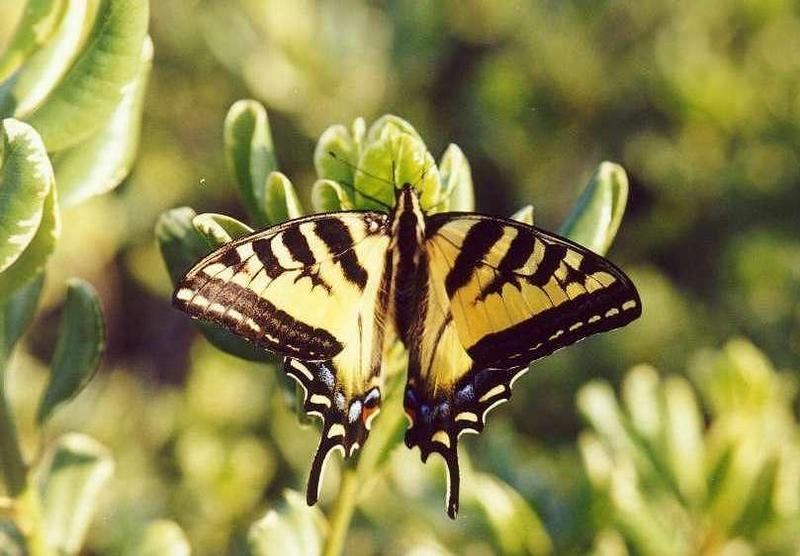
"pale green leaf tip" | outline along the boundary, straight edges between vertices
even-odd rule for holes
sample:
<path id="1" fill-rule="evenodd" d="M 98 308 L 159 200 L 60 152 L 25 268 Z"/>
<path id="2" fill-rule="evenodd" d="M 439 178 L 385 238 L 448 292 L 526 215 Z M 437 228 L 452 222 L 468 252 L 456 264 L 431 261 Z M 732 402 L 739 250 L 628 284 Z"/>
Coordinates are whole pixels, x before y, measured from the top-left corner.
<path id="1" fill-rule="evenodd" d="M 302 216 L 303 210 L 294 187 L 289 178 L 279 171 L 273 171 L 268 175 L 265 186 L 264 199 L 264 211 L 268 218 L 270 224 L 276 224 Z"/>
<path id="2" fill-rule="evenodd" d="M 522 207 L 513 214 L 512 213 L 511 219 L 516 220 L 525 224 L 532 225 L 534 224 L 534 210 L 533 205 L 529 204 Z"/>

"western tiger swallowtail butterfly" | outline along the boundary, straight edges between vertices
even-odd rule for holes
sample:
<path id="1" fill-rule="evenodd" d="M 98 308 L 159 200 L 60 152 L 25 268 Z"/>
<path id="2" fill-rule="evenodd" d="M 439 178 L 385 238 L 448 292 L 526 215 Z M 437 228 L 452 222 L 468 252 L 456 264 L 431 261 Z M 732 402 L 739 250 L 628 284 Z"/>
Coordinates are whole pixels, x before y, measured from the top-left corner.
<path id="1" fill-rule="evenodd" d="M 408 350 L 408 368 L 404 407 L 410 422 L 404 441 L 409 448 L 419 445 L 423 462 L 435 451 L 446 461 L 448 483 L 446 509 L 454 519 L 459 504 L 458 440 L 463 433 L 481 433 L 489 410 L 510 398 L 512 386 L 533 361 L 595 333 L 624 326 L 641 315 L 641 302 L 632 281 L 610 261 L 563 237 L 513 220 L 478 214 L 449 212 L 425 214 L 415 187 L 407 183 L 395 189 L 395 204 L 387 212 L 357 211 L 317 214 L 291 220 L 236 240 L 217 249 L 192 267 L 175 289 L 174 304 L 194 318 L 211 321 L 284 358 L 284 371 L 304 388 L 304 410 L 323 419 L 321 439 L 312 464 L 307 489 L 308 504 L 317 502 L 325 461 L 336 448 L 348 457 L 364 443 L 381 404 L 383 355 L 389 326 Z"/>

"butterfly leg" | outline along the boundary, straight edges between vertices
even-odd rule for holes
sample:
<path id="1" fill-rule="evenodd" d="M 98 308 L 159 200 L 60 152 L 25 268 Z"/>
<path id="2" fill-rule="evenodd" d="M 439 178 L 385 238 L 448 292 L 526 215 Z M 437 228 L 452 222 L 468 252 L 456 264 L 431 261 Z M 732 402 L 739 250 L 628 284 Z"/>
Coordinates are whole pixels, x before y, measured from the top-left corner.
<path id="1" fill-rule="evenodd" d="M 284 371 L 302 386 L 304 391 L 303 409 L 306 413 L 320 417 L 323 422 L 321 439 L 313 460 L 307 487 L 307 503 L 311 505 L 315 504 L 319 495 L 325 467 L 331 452 L 338 449 L 344 457 L 349 457 L 364 443 L 368 435 L 372 420 L 379 412 L 381 396 L 378 386 L 369 387 L 363 396 L 347 399 L 340 384 L 338 384 L 335 360 L 316 362 L 309 362 L 287 357 L 284 361 Z"/>

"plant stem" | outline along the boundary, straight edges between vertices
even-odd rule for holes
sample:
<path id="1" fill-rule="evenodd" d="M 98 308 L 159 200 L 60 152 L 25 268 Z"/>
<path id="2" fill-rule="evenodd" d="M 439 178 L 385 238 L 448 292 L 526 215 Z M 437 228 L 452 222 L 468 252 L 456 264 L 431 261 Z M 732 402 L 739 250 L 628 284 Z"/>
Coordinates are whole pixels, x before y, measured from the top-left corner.
<path id="1" fill-rule="evenodd" d="M 8 495 L 14 498 L 21 496 L 25 491 L 27 487 L 26 469 L 20 448 L 16 428 L 6 394 L 6 366 L 8 358 L 7 347 L 5 343 L 5 331 L 4 306 L 0 303 L 0 462 Z"/>
<path id="2" fill-rule="evenodd" d="M 323 556 L 337 556 L 342 553 L 346 537 L 355 508 L 358 496 L 359 485 L 357 469 L 351 466 L 345 466 L 343 470 L 339 494 L 333 512 L 331 520 L 331 529 L 324 548 Z"/>
<path id="3" fill-rule="evenodd" d="M 0 303 L 0 462 L 7 493 L 13 500 L 12 512 L 17 516 L 17 524 L 26 539 L 28 553 L 32 556 L 46 556 L 51 554 L 45 537 L 38 494 L 29 482 L 26 468 L 19 442 L 18 434 L 6 393 L 6 368 L 10 353 L 5 343 L 5 307 Z"/>

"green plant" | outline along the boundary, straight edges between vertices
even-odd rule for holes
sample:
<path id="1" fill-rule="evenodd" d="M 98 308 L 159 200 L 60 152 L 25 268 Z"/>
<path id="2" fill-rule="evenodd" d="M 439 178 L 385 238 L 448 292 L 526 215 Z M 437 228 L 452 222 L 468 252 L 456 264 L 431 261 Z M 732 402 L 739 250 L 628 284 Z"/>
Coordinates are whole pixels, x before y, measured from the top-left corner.
<path id="1" fill-rule="evenodd" d="M 60 235 L 61 209 L 116 187 L 129 172 L 137 144 L 143 97 L 153 48 L 147 36 L 148 3 L 142 0 L 102 0 L 93 4 L 80 0 L 29 0 L 13 39 L 0 57 L 0 246 L 0 457 L 5 487 L 2 528 L 10 534 L 0 537 L 0 548 L 5 554 L 24 550 L 33 555 L 76 554 L 81 548 L 99 493 L 113 471 L 113 460 L 106 449 L 87 435 L 65 434 L 50 445 L 44 457 L 25 458 L 7 395 L 8 369 L 14 347 L 33 318 L 43 290 L 45 268 Z M 105 344 L 105 329 L 99 299 L 91 285 L 74 278 L 67 283 L 67 292 L 48 382 L 40 397 L 36 419 L 42 437 L 54 411 L 82 391 L 96 370 Z"/>
<path id="2" fill-rule="evenodd" d="M 316 212 L 371 208 L 393 203 L 394 190 L 374 175 L 385 175 L 393 163 L 399 180 L 413 182 L 424 175 L 418 186 L 423 203 L 440 211 L 474 209 L 474 197 L 471 173 L 467 159 L 456 145 L 450 145 L 437 165 L 416 130 L 405 120 L 387 114 L 368 127 L 360 117 L 348 128 L 340 124 L 329 127 L 320 137 L 313 157 L 318 179 L 311 187 L 311 205 Z M 362 451 L 344 465 L 339 495 L 328 520 L 318 508 L 306 508 L 290 491 L 284 509 L 271 511 L 251 529 L 250 546 L 255 554 L 276 554 L 291 548 L 319 548 L 327 554 L 340 553 L 364 483 L 378 473 L 400 441 L 406 423 L 402 407 L 404 357 L 398 343 L 385 355 L 388 365 L 383 408 Z M 273 225 L 304 213 L 293 185 L 278 169 L 266 111 L 255 101 L 239 101 L 231 109 L 225 123 L 225 142 L 227 159 L 247 214 L 255 226 Z M 549 551 L 550 539 L 536 516 L 524 500 L 506 484 L 491 475 L 474 473 L 473 481 L 465 480 L 466 502 L 486 510 L 481 514 L 489 530 L 494 531 L 496 545 L 507 552 Z M 190 265 L 214 248 L 252 231 L 251 227 L 228 216 L 196 213 L 187 207 L 170 210 L 162 216 L 155 230 L 164 260 L 174 283 L 181 278 Z M 627 181 L 624 171 L 614 164 L 601 164 L 561 232 L 602 254 L 608 249 L 621 220 L 627 197 Z M 270 356 L 211 324 L 200 323 L 199 328 L 209 341 L 231 354 L 256 361 L 270 361 Z M 532 224 L 534 210 L 529 205 L 517 213 L 514 217 Z M 503 499 L 504 519 L 496 519 L 492 505 Z M 525 532 L 516 536 L 507 534 L 511 529 Z M 300 394 L 290 387 L 295 401 Z"/>
<path id="3" fill-rule="evenodd" d="M 587 473 L 594 492 L 595 513 L 601 533 L 596 542 L 597 554 L 617 554 L 626 543 L 635 553 L 651 555 L 750 553 L 790 553 L 800 541 L 800 492 L 798 488 L 800 443 L 800 427 L 793 409 L 797 387 L 793 376 L 776 372 L 762 353 L 745 340 L 732 340 L 719 352 L 706 351 L 698 355 L 688 371 L 696 387 L 678 375 L 662 377 L 649 365 L 633 368 L 623 382 L 620 405 L 607 382 L 594 382 L 583 387 L 578 396 L 578 406 L 591 427 L 581 435 L 580 446 Z"/>

